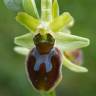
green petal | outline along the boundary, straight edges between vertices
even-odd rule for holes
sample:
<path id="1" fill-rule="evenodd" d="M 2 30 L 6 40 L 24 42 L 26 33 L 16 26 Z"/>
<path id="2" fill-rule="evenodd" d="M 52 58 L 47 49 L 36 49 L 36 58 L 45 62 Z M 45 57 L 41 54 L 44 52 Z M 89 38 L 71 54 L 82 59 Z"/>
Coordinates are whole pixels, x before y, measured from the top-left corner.
<path id="1" fill-rule="evenodd" d="M 84 67 L 77 65 L 73 63 L 69 60 L 63 55 L 63 65 L 72 71 L 77 72 L 88 72 L 88 69 Z"/>
<path id="2" fill-rule="evenodd" d="M 14 51 L 18 53 L 19 54 L 27 56 L 30 50 L 27 48 L 16 46 L 15 48 L 14 46 Z"/>
<path id="3" fill-rule="evenodd" d="M 73 25 L 74 21 L 73 17 L 67 12 L 64 12 L 64 13 L 56 18 L 51 22 L 49 26 L 53 32 L 57 32 L 61 29 L 65 27 L 69 27 Z"/>
<path id="4" fill-rule="evenodd" d="M 32 39 L 33 39 L 33 34 L 32 33 L 29 33 L 16 37 L 14 41 L 15 43 L 16 44 L 23 47 L 28 48 L 32 48 L 34 45 L 34 43 Z"/>
<path id="5" fill-rule="evenodd" d="M 52 10 L 52 15 L 53 19 L 59 16 L 59 8 L 58 1 L 56 0 L 53 1 Z"/>
<path id="6" fill-rule="evenodd" d="M 54 33 L 54 34 L 56 41 L 56 46 L 60 47 L 63 51 L 70 50 L 74 50 L 80 48 L 85 47 L 89 45 L 89 39 L 78 36 L 73 35 L 60 32 L 56 33 Z"/>
<path id="7" fill-rule="evenodd" d="M 23 7 L 25 11 L 31 15 L 36 18 L 39 18 L 39 15 L 36 7 L 35 0 L 25 0 L 21 1 L 23 2 Z"/>
<path id="8" fill-rule="evenodd" d="M 31 31 L 35 32 L 37 28 L 37 27 L 40 23 L 38 20 L 24 12 L 19 12 L 16 17 L 16 20 L 23 25 L 28 29 Z"/>

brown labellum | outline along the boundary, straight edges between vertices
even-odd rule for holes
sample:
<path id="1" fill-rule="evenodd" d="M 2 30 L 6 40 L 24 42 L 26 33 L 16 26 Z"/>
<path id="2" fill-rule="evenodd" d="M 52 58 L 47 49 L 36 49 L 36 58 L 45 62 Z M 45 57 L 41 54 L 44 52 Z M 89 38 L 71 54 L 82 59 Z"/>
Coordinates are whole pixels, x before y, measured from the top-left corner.
<path id="1" fill-rule="evenodd" d="M 32 49 L 29 54 L 27 58 L 27 71 L 28 77 L 30 81 L 35 88 L 36 89 L 40 91 L 50 91 L 56 87 L 61 80 L 62 77 L 61 72 L 61 54 L 59 49 L 57 48 L 53 48 L 46 54 L 40 54 L 36 47 Z"/>

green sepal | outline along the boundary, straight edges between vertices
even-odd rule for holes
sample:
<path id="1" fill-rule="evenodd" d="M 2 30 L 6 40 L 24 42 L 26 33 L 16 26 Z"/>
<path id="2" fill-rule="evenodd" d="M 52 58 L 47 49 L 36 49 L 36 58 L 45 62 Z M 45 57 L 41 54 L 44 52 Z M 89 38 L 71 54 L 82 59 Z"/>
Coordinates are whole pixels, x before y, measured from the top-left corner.
<path id="1" fill-rule="evenodd" d="M 74 24 L 74 20 L 72 16 L 67 12 L 64 12 L 64 13 L 53 20 L 49 25 L 49 26 L 53 32 L 57 32 L 61 29 L 65 27 L 69 27 L 73 25 Z"/>
<path id="2" fill-rule="evenodd" d="M 28 29 L 33 32 L 35 32 L 37 28 L 37 27 L 40 23 L 40 21 L 31 16 L 24 12 L 19 12 L 16 17 L 16 20 L 23 25 Z"/>
<path id="3" fill-rule="evenodd" d="M 26 56 L 27 56 L 30 51 L 28 48 L 16 46 L 15 48 L 14 46 L 14 51 L 19 54 Z"/>
<path id="4" fill-rule="evenodd" d="M 33 34 L 32 33 L 28 33 L 17 37 L 15 37 L 14 42 L 15 44 L 26 48 L 30 48 L 31 49 L 34 45 L 33 38 Z"/>
<path id="5" fill-rule="evenodd" d="M 64 51 L 69 50 L 73 50 L 84 47 L 88 46 L 90 43 L 89 39 L 78 36 L 73 35 L 60 32 L 56 32 L 58 33 L 54 33 L 54 36 L 56 40 L 56 46 L 58 46 L 60 48 L 62 48 L 60 49 Z"/>
<path id="6" fill-rule="evenodd" d="M 69 60 L 63 55 L 62 54 L 63 58 L 63 65 L 72 71 L 77 72 L 88 72 L 88 69 L 82 66 L 80 66 L 76 64 L 73 63 Z"/>
<path id="7" fill-rule="evenodd" d="M 50 22 L 52 18 L 52 0 L 41 0 L 41 20 L 46 22 Z"/>
<path id="8" fill-rule="evenodd" d="M 59 16 L 59 8 L 58 1 L 57 0 L 53 0 L 52 9 L 52 17 L 53 19 Z"/>
<path id="9" fill-rule="evenodd" d="M 35 2 L 35 0 L 22 0 L 23 6 L 23 7 L 25 11 L 26 12 L 33 16 L 35 18 L 39 18 L 39 16 Z"/>

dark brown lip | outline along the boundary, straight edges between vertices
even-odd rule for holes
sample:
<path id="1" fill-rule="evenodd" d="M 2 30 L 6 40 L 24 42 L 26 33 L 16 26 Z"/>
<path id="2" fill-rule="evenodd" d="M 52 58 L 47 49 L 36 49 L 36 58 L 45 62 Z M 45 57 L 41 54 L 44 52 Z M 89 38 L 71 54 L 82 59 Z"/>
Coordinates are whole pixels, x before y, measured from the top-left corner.
<path id="1" fill-rule="evenodd" d="M 42 90 L 47 92 L 51 90 L 52 90 L 57 87 L 57 86 L 60 82 L 62 78 L 61 70 L 62 66 L 61 61 L 61 53 L 59 49 L 55 47 L 54 48 L 54 53 L 53 50 L 51 55 L 53 56 L 49 59 L 51 60 L 52 68 L 49 72 L 46 72 L 45 65 L 45 63 L 41 63 L 38 71 L 36 71 L 35 72 L 34 67 L 36 63 L 37 62 L 35 61 L 38 60 L 38 56 L 37 55 L 37 59 L 36 59 L 36 53 L 34 53 L 35 49 L 37 51 L 36 47 L 34 47 L 30 52 L 27 59 L 26 63 L 28 78 L 35 89 L 39 91 Z"/>

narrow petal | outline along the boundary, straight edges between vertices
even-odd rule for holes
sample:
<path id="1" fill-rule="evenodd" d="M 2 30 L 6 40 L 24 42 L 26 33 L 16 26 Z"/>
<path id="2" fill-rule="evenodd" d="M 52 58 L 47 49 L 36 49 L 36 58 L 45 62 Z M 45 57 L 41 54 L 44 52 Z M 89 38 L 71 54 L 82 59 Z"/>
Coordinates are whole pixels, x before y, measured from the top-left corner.
<path id="1" fill-rule="evenodd" d="M 77 72 L 88 72 L 88 69 L 84 67 L 77 65 L 73 63 L 69 60 L 63 55 L 63 65 L 72 71 Z"/>
<path id="2" fill-rule="evenodd" d="M 85 47 L 89 45 L 89 39 L 78 36 L 73 35 L 69 34 L 61 33 L 63 32 L 57 32 L 59 33 L 54 33 L 54 34 L 56 41 L 56 45 L 59 47 L 64 51 L 69 50 L 74 50 L 80 48 Z"/>
<path id="3" fill-rule="evenodd" d="M 27 56 L 30 50 L 27 48 L 16 46 L 15 48 L 14 46 L 14 51 L 18 53 L 19 54 Z"/>
<path id="4" fill-rule="evenodd" d="M 57 32 L 61 29 L 65 27 L 69 27 L 73 25 L 74 21 L 73 17 L 67 12 L 64 12 L 64 13 L 53 20 L 49 25 L 49 26 L 53 32 Z"/>
<path id="5" fill-rule="evenodd" d="M 30 49 L 34 46 L 34 43 L 32 39 L 33 38 L 33 34 L 32 33 L 29 33 L 16 37 L 14 41 L 15 43 L 16 44 L 23 47 L 27 48 L 31 48 Z"/>
<path id="6" fill-rule="evenodd" d="M 39 18 L 39 16 L 35 2 L 35 0 L 23 0 L 22 3 L 23 1 L 23 6 L 24 10 L 35 18 Z"/>
<path id="7" fill-rule="evenodd" d="M 59 16 L 59 8 L 58 1 L 57 0 L 53 0 L 52 11 L 52 15 L 53 19 Z"/>
<path id="8" fill-rule="evenodd" d="M 40 23 L 38 20 L 24 12 L 19 12 L 16 17 L 16 20 L 23 25 L 28 29 L 33 32 L 35 32 L 37 27 Z"/>

